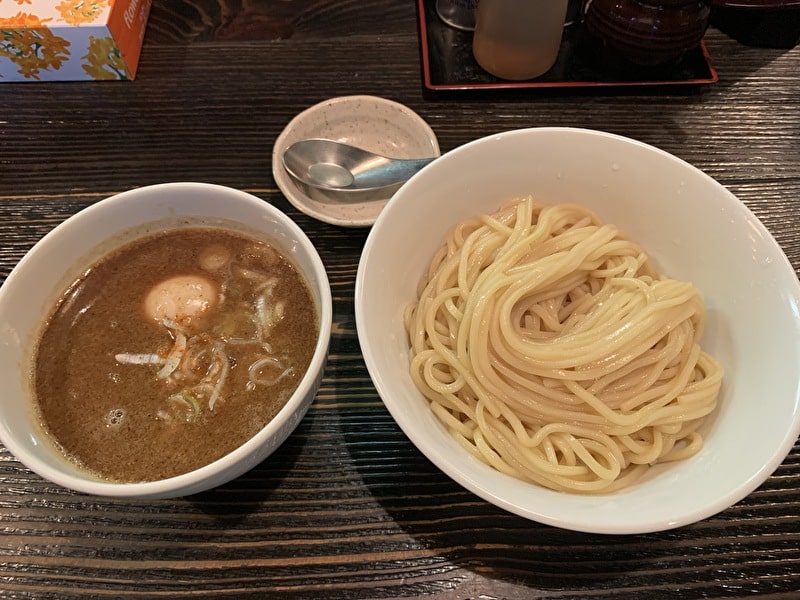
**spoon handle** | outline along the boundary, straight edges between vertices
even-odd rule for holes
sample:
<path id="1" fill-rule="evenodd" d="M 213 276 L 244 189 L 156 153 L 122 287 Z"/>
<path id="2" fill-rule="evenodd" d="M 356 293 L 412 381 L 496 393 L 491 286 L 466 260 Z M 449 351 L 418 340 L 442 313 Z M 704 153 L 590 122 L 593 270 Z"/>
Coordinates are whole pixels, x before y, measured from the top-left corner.
<path id="1" fill-rule="evenodd" d="M 369 168 L 362 171 L 353 171 L 354 182 L 353 186 L 365 188 L 387 186 L 403 182 L 407 180 L 418 171 L 433 161 L 436 157 L 431 158 L 409 159 L 387 159 L 378 165 L 370 165 Z"/>

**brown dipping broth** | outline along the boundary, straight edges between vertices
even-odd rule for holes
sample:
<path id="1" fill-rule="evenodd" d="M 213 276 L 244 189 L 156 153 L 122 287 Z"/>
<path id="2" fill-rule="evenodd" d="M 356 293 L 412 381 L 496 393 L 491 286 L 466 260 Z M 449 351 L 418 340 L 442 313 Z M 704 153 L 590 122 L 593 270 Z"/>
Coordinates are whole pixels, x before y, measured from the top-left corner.
<path id="1" fill-rule="evenodd" d="M 263 428 L 286 403 L 309 366 L 319 333 L 317 311 L 307 284 L 291 264 L 270 245 L 222 229 L 190 227 L 154 234 L 118 249 L 94 265 L 67 289 L 47 322 L 36 351 L 33 378 L 36 399 L 43 427 L 69 459 L 104 479 L 117 482 L 153 481 L 183 474 L 210 463 L 237 448 Z M 144 313 L 143 300 L 155 284 L 177 275 L 197 275 L 213 282 L 221 293 L 215 306 L 200 318 L 167 323 L 158 322 Z M 176 370 L 163 377 L 164 362 L 183 332 L 188 348 Z M 230 258 L 220 267 L 217 260 L 200 265 L 210 248 L 225 249 L 217 253 Z M 155 357 L 162 361 L 158 364 L 133 364 L 142 357 Z M 213 410 L 208 406 L 216 388 Z M 224 370 L 224 384 L 217 385 Z"/>

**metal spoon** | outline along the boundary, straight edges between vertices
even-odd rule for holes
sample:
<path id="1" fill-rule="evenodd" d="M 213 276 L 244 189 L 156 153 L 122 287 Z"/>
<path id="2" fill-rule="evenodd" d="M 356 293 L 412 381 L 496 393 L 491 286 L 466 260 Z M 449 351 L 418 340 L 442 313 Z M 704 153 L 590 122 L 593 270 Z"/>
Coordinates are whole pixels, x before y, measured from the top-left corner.
<path id="1" fill-rule="evenodd" d="M 313 138 L 296 142 L 285 151 L 282 157 L 283 164 L 289 174 L 302 183 L 317 188 L 330 191 L 349 191 L 379 189 L 404 182 L 426 165 L 433 161 L 436 157 L 416 159 L 401 159 L 385 157 L 348 144 L 327 139 Z"/>

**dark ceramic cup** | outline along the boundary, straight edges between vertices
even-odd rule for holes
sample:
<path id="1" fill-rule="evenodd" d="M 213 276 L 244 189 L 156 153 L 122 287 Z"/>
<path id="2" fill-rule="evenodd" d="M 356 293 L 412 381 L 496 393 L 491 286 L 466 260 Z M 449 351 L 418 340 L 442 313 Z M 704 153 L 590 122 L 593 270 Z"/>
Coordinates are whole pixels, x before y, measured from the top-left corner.
<path id="1" fill-rule="evenodd" d="M 704 36 L 708 23 L 710 8 L 706 0 L 591 0 L 586 4 L 585 27 L 592 39 L 601 46 L 607 56 L 639 66 L 662 66 L 679 61 L 684 54 L 698 45 Z"/>

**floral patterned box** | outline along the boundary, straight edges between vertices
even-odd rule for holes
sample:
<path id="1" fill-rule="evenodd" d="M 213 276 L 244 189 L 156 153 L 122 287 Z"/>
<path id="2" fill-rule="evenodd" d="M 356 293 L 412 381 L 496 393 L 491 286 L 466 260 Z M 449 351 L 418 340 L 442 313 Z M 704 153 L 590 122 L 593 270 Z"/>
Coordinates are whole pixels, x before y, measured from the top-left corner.
<path id="1" fill-rule="evenodd" d="M 144 31 L 152 0 L 0 0 L 0 82 L 76 80 L 129 80 L 135 78 Z"/>

